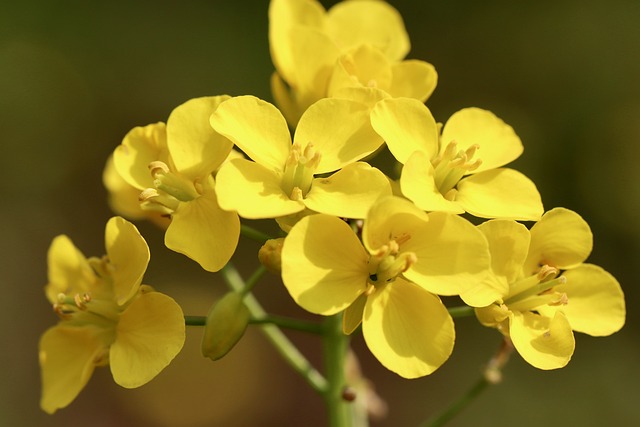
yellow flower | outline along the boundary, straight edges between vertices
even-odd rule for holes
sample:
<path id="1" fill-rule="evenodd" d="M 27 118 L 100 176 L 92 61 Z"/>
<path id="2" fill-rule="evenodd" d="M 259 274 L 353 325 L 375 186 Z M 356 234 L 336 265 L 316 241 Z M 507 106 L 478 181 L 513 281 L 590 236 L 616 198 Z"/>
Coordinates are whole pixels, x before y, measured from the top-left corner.
<path id="1" fill-rule="evenodd" d="M 540 369 L 554 369 L 563 367 L 569 362 L 575 347 L 573 331 L 599 336 L 609 335 L 617 331 L 625 324 L 625 305 L 623 292 L 615 278 L 599 266 L 584 263 L 592 248 L 592 235 L 588 224 L 575 212 L 562 208 L 556 208 L 546 213 L 529 231 L 523 225 L 507 220 L 491 220 L 478 226 L 488 239 L 492 257 L 492 267 L 491 286 L 502 293 L 502 298 L 490 306 L 476 309 L 476 313 L 480 321 L 487 326 L 495 327 L 511 339 L 516 349 L 527 362 Z"/>
<path id="2" fill-rule="evenodd" d="M 209 117 L 221 102 L 230 97 L 218 96 L 192 99 L 174 109 L 169 117 L 167 124 L 159 123 L 133 129 L 125 137 L 122 143 L 114 152 L 114 161 L 117 172 L 130 185 L 143 192 L 139 196 L 143 208 L 172 218 L 165 235 L 165 243 L 168 248 L 185 255 L 197 262 L 207 271 L 218 271 L 226 264 L 234 252 L 239 238 L 240 222 L 237 213 L 221 210 L 214 189 L 215 182 L 212 174 L 227 158 L 231 152 L 233 145 L 230 141 L 213 131 L 209 124 Z"/>
<path id="3" fill-rule="evenodd" d="M 362 322 L 364 338 L 371 351 L 385 367 L 408 379 L 430 374 L 446 361 L 452 351 L 455 333 L 452 319 L 438 297 L 433 293 L 450 294 L 470 293 L 484 278 L 490 264 L 486 240 L 471 224 L 458 216 L 444 213 L 426 214 L 404 199 L 389 196 L 375 204 L 366 218 L 362 232 L 362 244 L 347 222 L 335 217 L 321 214 L 304 217 L 294 226 L 285 240 L 281 255 L 283 282 L 296 303 L 308 311 L 323 315 L 333 315 L 344 310 L 343 331 L 350 334 Z"/>
<path id="4" fill-rule="evenodd" d="M 407 98 L 384 99 L 377 103 L 371 114 L 372 125 L 385 140 L 389 149 L 400 163 L 404 164 L 400 180 L 402 193 L 425 211 L 467 212 L 477 217 L 523 220 L 539 220 L 543 212 L 541 198 L 534 183 L 518 171 L 501 167 L 519 157 L 523 150 L 522 143 L 511 127 L 490 112 L 477 108 L 468 108 L 458 111 L 447 121 L 440 136 L 440 130 L 428 108 L 416 100 Z"/>
<path id="5" fill-rule="evenodd" d="M 335 95 L 342 87 L 378 87 L 393 96 L 408 96 L 424 101 L 432 94 L 437 82 L 437 73 L 432 65 L 420 60 L 401 60 L 409 53 L 410 43 L 401 15 L 394 8 L 385 2 L 368 0 L 340 2 L 327 11 L 316 0 L 272 0 L 269 9 L 269 36 L 271 56 L 276 70 L 271 78 L 272 91 L 278 105 L 291 125 L 295 126 L 303 112 L 312 104 L 322 98 Z"/>
<path id="6" fill-rule="evenodd" d="M 324 99 L 311 106 L 302 117 L 295 133 L 293 144 L 285 119 L 275 106 L 252 96 L 239 96 L 222 103 L 211 117 L 211 124 L 216 131 L 233 141 L 252 161 L 245 159 L 235 159 L 222 166 L 217 175 L 216 195 L 222 209 L 237 211 L 240 216 L 251 219 L 276 218 L 299 213 L 307 208 L 313 211 L 351 218 L 363 218 L 373 202 L 383 195 L 389 195 L 391 191 L 387 178 L 382 172 L 358 160 L 376 150 L 383 143 L 370 126 L 368 105 L 357 101 L 342 99 Z M 314 176 L 342 169 L 325 179 Z"/>
<path id="7" fill-rule="evenodd" d="M 105 239 L 107 256 L 87 259 L 65 235 L 54 238 L 48 253 L 48 268 L 49 282 L 44 291 L 61 321 L 45 332 L 39 342 L 39 358 L 42 375 L 41 408 L 50 414 L 70 404 L 87 383 L 95 367 L 109 364 L 116 383 L 127 388 L 139 387 L 154 378 L 175 356 L 181 349 L 185 338 L 185 325 L 182 310 L 172 298 L 157 292 L 141 282 L 149 260 L 149 251 L 145 241 L 133 225 L 120 217 L 113 217 L 106 225 Z"/>

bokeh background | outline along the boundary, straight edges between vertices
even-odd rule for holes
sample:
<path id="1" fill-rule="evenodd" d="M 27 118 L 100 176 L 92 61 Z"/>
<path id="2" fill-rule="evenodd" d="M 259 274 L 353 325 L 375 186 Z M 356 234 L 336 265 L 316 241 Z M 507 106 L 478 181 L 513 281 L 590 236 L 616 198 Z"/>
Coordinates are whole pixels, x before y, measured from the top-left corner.
<path id="1" fill-rule="evenodd" d="M 102 255 L 104 226 L 110 215 L 100 177 L 105 159 L 131 127 L 166 120 L 172 108 L 193 97 L 226 93 L 233 95 L 252 94 L 270 101 L 269 78 L 272 69 L 267 44 L 267 1 L 120 1 L 103 2 L 29 0 L 0 3 L 0 278 L 2 308 L 0 314 L 0 425 L 5 426 L 299 426 L 324 426 L 323 402 L 288 368 L 254 327 L 228 358 L 214 364 L 199 355 L 200 328 L 189 328 L 185 349 L 161 375 L 141 389 L 125 390 L 114 384 L 107 369 L 99 369 L 73 405 L 49 417 L 38 408 L 40 390 L 36 348 L 39 335 L 56 321 L 41 291 L 46 281 L 46 251 L 53 236 L 67 233 L 86 255 Z M 634 0 L 559 0 L 552 2 L 392 0 L 403 16 L 413 43 L 410 57 L 428 60 L 439 70 L 439 85 L 428 104 L 440 122 L 464 106 L 489 108 L 515 128 L 525 144 L 525 154 L 512 165 L 536 181 L 547 209 L 560 205 L 578 211 L 592 226 L 596 244 L 590 260 L 617 276 L 626 294 L 628 313 L 626 328 L 609 338 L 578 336 L 575 356 L 566 368 L 551 372 L 536 371 L 515 355 L 504 371 L 504 381 L 483 394 L 450 425 L 535 426 L 640 425 L 640 351 L 637 271 L 640 254 L 640 4 Z M 497 333 L 469 318 L 456 321 L 458 338 L 452 358 L 432 376 L 412 381 L 402 380 L 379 365 L 357 336 L 353 344 L 365 372 L 389 407 L 388 417 L 373 426 L 414 426 L 470 387 L 501 340 Z M 224 289 L 219 275 L 205 273 L 191 261 L 162 247 L 162 234 L 149 224 L 138 224 L 150 245 L 153 257 L 145 281 L 176 298 L 190 315 L 203 315 Z M 275 277 L 260 284 L 256 292 L 270 310 L 282 314 L 301 315 Z M 234 261 L 248 271 L 257 265 L 257 244 L 244 239 Z M 291 334 L 312 361 L 320 365 L 320 347 L 314 338 Z"/>

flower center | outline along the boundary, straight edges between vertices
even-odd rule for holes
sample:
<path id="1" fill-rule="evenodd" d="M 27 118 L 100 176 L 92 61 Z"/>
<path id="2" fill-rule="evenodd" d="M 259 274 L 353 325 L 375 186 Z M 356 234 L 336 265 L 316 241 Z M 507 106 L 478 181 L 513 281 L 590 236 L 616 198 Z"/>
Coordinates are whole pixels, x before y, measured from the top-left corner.
<path id="1" fill-rule="evenodd" d="M 557 277 L 560 271 L 554 267 L 544 265 L 537 274 L 525 278 L 511 285 L 509 294 L 504 303 L 508 306 L 510 310 L 522 312 L 535 310 L 537 308 L 546 305 L 565 305 L 569 302 L 566 293 L 554 291 L 554 286 L 568 283 L 565 276 Z"/>
<path id="2" fill-rule="evenodd" d="M 388 283 L 393 282 L 397 276 L 404 272 L 413 264 L 417 261 L 416 255 L 412 252 L 400 252 L 400 246 L 410 239 L 410 235 L 404 234 L 388 241 L 388 244 L 383 245 L 371 254 L 368 262 L 369 280 L 369 288 L 366 292 L 370 293 L 374 291 L 375 287 Z"/>
<path id="3" fill-rule="evenodd" d="M 303 151 L 301 144 L 295 142 L 291 148 L 289 156 L 285 165 L 282 181 L 282 188 L 289 197 L 293 200 L 300 200 L 307 194 L 310 189 L 314 175 L 321 158 L 321 154 L 315 150 L 312 143 L 308 143 Z"/>
<path id="4" fill-rule="evenodd" d="M 154 181 L 154 188 L 148 188 L 142 191 L 139 197 L 141 205 L 144 209 L 156 211 L 165 214 L 171 214 L 176 210 L 180 202 L 187 202 L 198 198 L 203 191 L 202 184 L 198 182 L 194 182 L 177 173 L 173 172 L 169 169 L 168 165 L 160 161 L 154 161 L 149 164 L 149 169 Z"/>
<path id="5" fill-rule="evenodd" d="M 444 151 L 431 161 L 435 171 L 435 182 L 438 189 L 447 199 L 452 200 L 455 193 L 453 189 L 458 182 L 465 174 L 478 168 L 481 164 L 483 160 L 474 157 L 476 151 L 480 148 L 478 144 L 474 144 L 466 150 L 458 150 L 456 141 L 452 141 L 447 146 Z"/>

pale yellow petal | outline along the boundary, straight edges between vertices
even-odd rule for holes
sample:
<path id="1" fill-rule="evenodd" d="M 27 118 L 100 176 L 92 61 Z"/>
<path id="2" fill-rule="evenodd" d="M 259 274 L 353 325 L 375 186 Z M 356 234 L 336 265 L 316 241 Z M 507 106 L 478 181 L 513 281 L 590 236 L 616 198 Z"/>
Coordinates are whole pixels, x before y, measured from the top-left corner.
<path id="1" fill-rule="evenodd" d="M 401 15 L 389 3 L 372 0 L 362 0 L 360 1 L 349 1 L 339 2 L 328 11 L 327 29 L 332 37 L 342 49 L 346 50 L 364 43 L 371 44 L 382 51 L 390 61 L 397 61 L 405 57 L 410 49 L 410 42 Z"/>
<path id="2" fill-rule="evenodd" d="M 113 155 L 115 168 L 120 176 L 130 185 L 140 190 L 147 188 L 153 187 L 153 178 L 149 172 L 148 165 L 153 161 L 160 161 L 168 163 L 169 155 L 167 145 L 167 140 L 166 125 L 161 122 L 141 127 L 136 127 L 127 133 L 122 142 L 114 151 Z"/>
<path id="3" fill-rule="evenodd" d="M 42 390 L 40 405 L 45 412 L 52 414 L 58 409 L 66 407 L 74 400 L 90 379 L 95 367 L 94 361 L 105 351 L 105 346 L 94 328 L 83 328 L 56 326 L 46 331 L 39 340 L 39 361 L 41 370 Z"/>
<path id="4" fill-rule="evenodd" d="M 301 211 L 306 207 L 301 200 L 291 200 L 281 187 L 281 178 L 279 174 L 257 163 L 244 159 L 234 159 L 220 169 L 217 175 L 217 181 L 215 189 L 220 205 L 224 210 L 237 211 L 240 216 L 251 219 L 272 218 L 293 214 Z"/>
<path id="5" fill-rule="evenodd" d="M 291 92 L 291 88 L 286 84 L 280 75 L 275 71 L 271 76 L 270 83 L 272 95 L 274 99 L 275 104 L 285 118 L 291 128 L 295 128 L 301 116 L 304 111 L 296 101 L 294 94 Z"/>
<path id="6" fill-rule="evenodd" d="M 560 311 L 552 319 L 528 312 L 525 313 L 513 313 L 510 324 L 510 336 L 515 348 L 525 361 L 537 368 L 547 370 L 562 368 L 569 362 L 574 351 L 575 341 L 569 322 Z"/>
<path id="7" fill-rule="evenodd" d="M 465 108 L 453 114 L 446 123 L 442 131 L 441 145 L 440 150 L 444 150 L 449 143 L 453 141 L 457 142 L 459 150 L 465 150 L 476 143 L 480 147 L 475 157 L 482 159 L 482 164 L 472 172 L 476 173 L 502 166 L 518 158 L 523 152 L 522 142 L 513 129 L 490 111 L 477 108 Z"/>
<path id="8" fill-rule="evenodd" d="M 185 255 L 200 264 L 205 270 L 214 272 L 220 270 L 229 260 L 235 251 L 239 239 L 240 223 L 237 213 L 222 210 L 218 204 L 215 193 L 211 191 L 190 202 L 181 202 L 177 210 L 172 216 L 172 221 L 165 234 L 165 245 L 172 250 Z"/>
<path id="9" fill-rule="evenodd" d="M 411 154 L 418 150 L 424 152 L 429 161 L 438 151 L 438 129 L 435 120 L 427 107 L 418 100 L 409 98 L 392 98 L 378 102 L 371 113 L 371 122 L 374 129 L 385 141 L 391 152 L 399 162 L 405 164 Z"/>
<path id="10" fill-rule="evenodd" d="M 395 98 L 402 97 L 413 98 L 424 102 L 431 96 L 437 85 L 438 76 L 434 66 L 426 62 L 419 60 L 407 60 L 396 63 L 391 66 L 392 74 L 392 80 L 388 92 Z"/>
<path id="11" fill-rule="evenodd" d="M 456 215 L 437 212 L 429 213 L 429 221 L 422 227 L 412 234 L 411 239 L 404 244 L 403 250 L 414 252 L 418 260 L 404 273 L 405 277 L 433 293 L 441 295 L 461 295 L 467 304 L 474 306 L 486 306 L 495 300 L 490 289 L 486 295 L 476 288 L 481 285 L 484 278 L 489 272 L 491 260 L 487 241 L 483 234 L 468 221 Z M 473 291 L 476 298 L 465 299 L 465 293 Z"/>
<path id="12" fill-rule="evenodd" d="M 169 296 L 156 292 L 150 292 L 142 294 L 132 302 L 122 314 L 117 327 L 117 337 L 110 350 L 110 365 L 114 380 L 118 384 L 127 388 L 134 388 L 145 384 L 157 375 L 169 364 L 182 348 L 185 338 L 185 324 L 183 312 L 179 305 Z"/>
<path id="13" fill-rule="evenodd" d="M 405 378 L 417 378 L 430 374 L 440 367 L 449 357 L 453 349 L 455 338 L 455 333 L 453 321 L 447 310 L 438 298 L 416 285 L 400 278 L 394 282 L 378 288 L 367 300 L 363 323 L 363 334 L 368 347 L 377 359 L 388 369 Z"/>
<path id="14" fill-rule="evenodd" d="M 534 183 L 523 174 L 513 169 L 501 168 L 483 172 L 466 177 L 458 183 L 455 199 L 465 211 L 475 216 L 485 218 L 497 218 L 530 221 L 536 221 L 540 219 L 544 210 L 540 195 Z"/>
<path id="15" fill-rule="evenodd" d="M 209 118 L 222 102 L 230 98 L 228 95 L 221 96 L 194 98 L 175 108 L 170 115 L 167 122 L 167 144 L 176 168 L 178 172 L 192 179 L 202 178 L 210 174 L 219 167 L 229 154 L 233 146 L 232 142 L 212 129 L 209 123 Z"/>
<path id="16" fill-rule="evenodd" d="M 326 18 L 326 12 L 319 2 L 306 0 L 272 0 L 269 5 L 269 43 L 272 60 L 279 74 L 290 83 L 295 81 L 296 72 L 300 58 L 294 56 L 291 45 L 295 41 L 291 34 L 291 27 L 301 26 L 319 29 L 323 29 Z"/>
<path id="17" fill-rule="evenodd" d="M 524 267 L 525 274 L 532 274 L 541 265 L 547 264 L 562 269 L 572 268 L 585 261 L 591 252 L 593 245 L 593 235 L 587 222 L 578 214 L 565 208 L 554 208 L 544 214 L 541 220 L 531 228 L 531 244 L 528 257 Z"/>
<path id="18" fill-rule="evenodd" d="M 50 303 L 56 303 L 58 300 L 57 296 L 61 293 L 70 294 L 83 294 L 90 291 L 97 279 L 85 256 L 81 252 L 66 235 L 60 235 L 54 238 L 49 248 L 47 256 L 48 262 L 48 283 L 45 289 L 45 293 Z"/>
<path id="19" fill-rule="evenodd" d="M 329 83 L 328 94 L 330 97 L 341 88 L 354 86 L 375 87 L 389 92 L 392 81 L 392 70 L 390 64 L 381 51 L 375 48 L 371 45 L 366 44 L 359 46 L 340 56 L 334 66 Z"/>
<path id="20" fill-rule="evenodd" d="M 381 197 L 391 195 L 391 189 L 387 177 L 377 169 L 364 162 L 356 162 L 345 167 L 327 178 L 317 178 L 313 180 L 311 188 L 304 200 L 305 205 L 310 209 L 317 212 L 348 218 L 364 218 L 372 205 Z"/>
<path id="21" fill-rule="evenodd" d="M 282 252 L 282 279 L 287 289 L 296 303 L 305 309 L 316 314 L 331 315 L 344 310 L 366 289 L 368 276 L 367 264 L 368 256 L 357 237 L 347 223 L 334 216 L 319 214 L 302 218 L 291 230 L 285 240 Z"/>
<path id="22" fill-rule="evenodd" d="M 506 296 L 509 291 L 508 283 L 514 283 L 518 278 L 522 271 L 522 267 L 528 252 L 530 240 L 530 235 L 528 229 L 523 225 L 514 221 L 506 220 L 490 220 L 479 225 L 478 229 L 486 236 L 491 254 L 492 276 L 498 276 L 504 280 L 493 281 L 494 284 L 500 283 L 499 290 L 502 296 Z"/>
<path id="23" fill-rule="evenodd" d="M 388 244 L 391 239 L 404 239 L 408 236 L 410 241 L 412 235 L 429 221 L 428 215 L 409 201 L 405 199 L 397 197 L 386 197 L 381 199 L 371 207 L 364 223 L 362 234 L 362 238 L 364 246 L 371 253 Z M 401 246 L 401 250 L 405 249 Z"/>
<path id="24" fill-rule="evenodd" d="M 283 171 L 291 146 L 291 140 L 287 123 L 278 109 L 269 103 L 252 96 L 240 96 L 232 98 L 220 105 L 210 119 L 211 126 L 218 132 L 231 140 L 254 161 L 274 171 Z"/>
<path id="25" fill-rule="evenodd" d="M 293 140 L 304 147 L 311 142 L 318 153 L 322 156 L 315 172 L 319 174 L 334 171 L 363 158 L 377 149 L 384 141 L 374 132 L 369 119 L 369 106 L 360 102 L 345 99 L 325 98 L 315 103 L 302 115 Z"/>
<path id="26" fill-rule="evenodd" d="M 435 211 L 455 213 L 463 213 L 464 209 L 456 202 L 445 199 L 438 189 L 435 182 L 434 175 L 434 169 L 429 159 L 428 155 L 421 151 L 415 151 L 408 159 L 402 170 L 400 181 L 401 190 L 403 194 L 420 208 L 426 211 Z"/>
<path id="27" fill-rule="evenodd" d="M 130 299 L 137 291 L 147 267 L 150 257 L 149 249 L 146 242 L 134 225 L 120 217 L 113 217 L 107 223 L 105 233 L 105 244 L 110 266 L 110 271 L 113 281 L 114 292 L 117 303 L 121 305 Z"/>
<path id="28" fill-rule="evenodd" d="M 333 98 L 346 99 L 359 102 L 367 105 L 370 110 L 380 101 L 390 97 L 388 93 L 376 87 L 367 87 L 354 86 L 350 87 L 344 87 L 336 91 L 332 95 Z"/>
<path id="29" fill-rule="evenodd" d="M 573 330 L 595 336 L 606 336 L 614 333 L 621 329 L 625 322 L 626 311 L 624 295 L 619 283 L 613 276 L 599 266 L 588 264 L 584 264 L 563 273 L 567 280 L 566 284 L 554 287 L 554 291 L 567 294 L 569 304 L 553 307 L 547 306 L 538 308 L 541 313 L 552 316 L 555 311 L 561 311 L 566 315 Z"/>

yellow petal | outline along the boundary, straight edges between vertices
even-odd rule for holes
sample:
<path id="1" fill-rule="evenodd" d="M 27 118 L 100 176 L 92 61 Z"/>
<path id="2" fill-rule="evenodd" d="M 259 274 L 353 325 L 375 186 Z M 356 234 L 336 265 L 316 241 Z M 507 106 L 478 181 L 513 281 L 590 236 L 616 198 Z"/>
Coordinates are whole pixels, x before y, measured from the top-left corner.
<path id="1" fill-rule="evenodd" d="M 345 99 L 325 98 L 315 103 L 302 115 L 293 140 L 304 147 L 311 142 L 318 153 L 322 155 L 315 173 L 319 174 L 334 171 L 358 160 L 375 151 L 384 141 L 376 134 L 371 126 L 369 118 L 369 107 L 365 104 L 355 101 Z"/>
<path id="2" fill-rule="evenodd" d="M 281 187 L 281 179 L 279 175 L 260 164 L 244 159 L 235 159 L 224 165 L 217 174 L 217 182 L 215 189 L 221 207 L 226 210 L 237 211 L 240 216 L 251 219 L 272 218 L 293 214 L 302 211 L 305 206 L 302 201 L 292 200 L 284 192 Z"/>
<path id="3" fill-rule="evenodd" d="M 93 285 L 97 279 L 85 256 L 81 252 L 66 235 L 60 235 L 54 238 L 48 251 L 48 278 L 49 282 L 45 288 L 46 295 L 50 303 L 56 303 L 58 300 L 57 296 L 61 293 L 70 294 L 83 294 L 91 290 Z"/>
<path id="4" fill-rule="evenodd" d="M 190 202 L 181 202 L 177 210 L 172 216 L 172 221 L 165 235 L 165 244 L 169 249 L 184 254 L 202 266 L 205 270 L 214 272 L 220 270 L 229 260 L 235 251 L 238 242 L 240 229 L 240 222 L 237 213 L 223 210 L 219 207 L 215 192 L 211 191 Z"/>
<path id="5" fill-rule="evenodd" d="M 555 311 L 562 311 L 568 319 L 573 330 L 595 336 L 606 336 L 616 332 L 621 329 L 625 322 L 626 312 L 624 295 L 620 285 L 614 277 L 599 266 L 588 264 L 584 264 L 563 273 L 567 280 L 566 284 L 554 287 L 554 291 L 568 294 L 568 304 L 554 307 L 540 307 L 539 311 L 551 317 Z"/>
<path id="6" fill-rule="evenodd" d="M 453 141 L 457 142 L 459 150 L 465 150 L 476 143 L 481 147 L 475 155 L 482 160 L 482 164 L 473 172 L 476 173 L 502 166 L 518 158 L 523 153 L 523 147 L 520 139 L 515 133 L 512 127 L 505 123 L 491 112 L 477 108 L 465 108 L 453 114 L 443 127 L 440 150 L 444 150 L 449 143 Z"/>
<path id="7" fill-rule="evenodd" d="M 167 145 L 167 137 L 165 124 L 160 122 L 142 127 L 137 127 L 128 132 L 121 143 L 115 150 L 113 154 L 115 167 L 119 175 L 130 185 L 140 190 L 153 187 L 153 178 L 149 172 L 148 165 L 153 161 L 161 161 L 165 163 L 169 163 L 169 157 Z"/>
<path id="8" fill-rule="evenodd" d="M 406 236 L 411 236 L 428 222 L 428 215 L 408 200 L 397 197 L 384 197 L 374 204 L 369 211 L 363 226 L 362 236 L 363 244 L 371 254 L 383 245 L 387 245 L 390 239 Z"/>
<path id="9" fill-rule="evenodd" d="M 392 81 L 388 91 L 394 98 L 402 97 L 413 98 L 424 102 L 431 96 L 437 85 L 438 76 L 434 66 L 426 62 L 419 60 L 407 60 L 391 65 L 392 75 Z"/>
<path id="10" fill-rule="evenodd" d="M 150 292 L 142 294 L 132 302 L 122 314 L 117 327 L 117 337 L 110 350 L 110 365 L 114 380 L 118 384 L 127 388 L 134 388 L 143 385 L 152 379 L 173 360 L 182 348 L 185 338 L 185 324 L 183 312 L 180 307 L 172 298 L 157 292 Z"/>
<path id="11" fill-rule="evenodd" d="M 479 289 L 474 289 L 478 300 L 473 298 L 465 299 L 465 294 L 480 285 L 489 271 L 491 260 L 487 241 L 483 234 L 468 221 L 456 215 L 444 213 L 435 212 L 429 214 L 429 221 L 422 227 L 414 232 L 410 240 L 404 244 L 403 250 L 414 252 L 418 260 L 404 273 L 405 277 L 433 293 L 441 295 L 461 295 L 467 304 L 474 306 L 484 306 L 493 302 L 491 295 L 483 295 Z"/>
<path id="12" fill-rule="evenodd" d="M 392 283 L 378 288 L 367 300 L 363 323 L 363 334 L 368 347 L 377 359 L 388 369 L 405 378 L 415 378 L 431 374 L 447 360 L 453 350 L 455 335 L 453 320 L 439 298 L 415 285 L 400 278 Z"/>
<path id="13" fill-rule="evenodd" d="M 531 228 L 531 244 L 528 257 L 524 267 L 525 274 L 532 274 L 540 265 L 547 264 L 562 269 L 572 268 L 582 263 L 590 255 L 593 245 L 593 236 L 588 224 L 576 212 L 563 208 L 554 208 L 544 214 L 541 220 Z"/>
<path id="14" fill-rule="evenodd" d="M 391 6 L 384 2 L 369 0 L 341 2 L 334 6 L 328 11 L 327 30 L 338 45 L 345 49 L 367 43 L 372 45 L 381 50 L 390 61 L 397 61 L 405 57 L 410 49 L 410 42 L 401 15 Z"/>
<path id="15" fill-rule="evenodd" d="M 42 393 L 40 405 L 45 412 L 52 414 L 58 409 L 65 407 L 71 403 L 85 386 L 92 375 L 95 366 L 94 362 L 105 349 L 105 345 L 96 330 L 92 328 L 83 328 L 56 326 L 46 331 L 40 339 L 39 348 L 39 357 L 42 379 Z"/>
<path id="16" fill-rule="evenodd" d="M 488 242 L 491 255 L 492 277 L 499 276 L 493 280 L 490 279 L 490 283 L 495 286 L 501 297 L 507 296 L 509 289 L 508 284 L 516 281 L 521 273 L 523 264 L 528 252 L 530 240 L 530 235 L 528 230 L 525 226 L 514 221 L 506 220 L 490 220 L 479 225 L 478 228 L 485 236 Z"/>
<path id="17" fill-rule="evenodd" d="M 298 58 L 292 56 L 291 45 L 294 41 L 290 32 L 291 28 L 298 25 L 321 29 L 324 25 L 326 11 L 318 2 L 314 1 L 284 0 L 272 0 L 269 5 L 269 43 L 272 60 L 278 72 L 286 81 L 291 82 L 295 81 L 296 70 L 299 63 Z"/>
<path id="18" fill-rule="evenodd" d="M 543 212 L 543 207 L 540 195 L 534 183 L 524 175 L 516 170 L 505 168 L 499 168 L 475 174 L 461 180 L 457 186 L 458 190 L 455 199 L 467 212 L 475 216 L 485 218 L 498 218 L 531 221 L 536 221 L 540 219 Z"/>
<path id="19" fill-rule="evenodd" d="M 435 120 L 427 107 L 418 100 L 409 98 L 392 98 L 378 102 L 371 113 L 371 122 L 374 129 L 385 141 L 391 152 L 400 163 L 406 163 L 410 155 L 416 151 L 421 151 L 425 153 L 428 160 L 436 154 L 438 149 L 438 129 Z"/>
<path id="20" fill-rule="evenodd" d="M 391 97 L 384 91 L 375 87 L 365 87 L 353 86 L 351 87 L 343 87 L 332 94 L 332 98 L 346 99 L 359 102 L 367 105 L 370 110 L 380 101 Z"/>
<path id="21" fill-rule="evenodd" d="M 271 89 L 275 104 L 285 118 L 291 128 L 295 128 L 303 112 L 304 112 L 296 102 L 295 97 L 290 88 L 284 81 L 280 75 L 276 72 L 272 73 L 270 81 Z"/>
<path id="22" fill-rule="evenodd" d="M 348 218 L 364 218 L 372 205 L 381 197 L 391 195 L 391 189 L 387 177 L 377 169 L 363 162 L 358 162 L 346 166 L 328 178 L 317 178 L 313 180 L 311 188 L 304 200 L 305 205 L 310 209 L 317 212 Z"/>
<path id="23" fill-rule="evenodd" d="M 343 333 L 349 335 L 355 331 L 362 322 L 364 311 L 366 304 L 367 300 L 367 296 L 364 294 L 359 295 L 355 301 L 345 309 L 343 316 Z"/>
<path id="24" fill-rule="evenodd" d="M 342 88 L 354 86 L 375 87 L 388 91 L 392 81 L 392 72 L 390 64 L 381 51 L 368 44 L 358 46 L 358 47 L 342 55 L 336 62 L 330 79 L 328 92 L 329 96 L 333 96 L 333 93 Z"/>
<path id="25" fill-rule="evenodd" d="M 253 160 L 270 169 L 279 172 L 283 170 L 291 147 L 291 140 L 286 121 L 278 109 L 269 103 L 252 96 L 242 96 L 233 98 L 220 105 L 210 119 L 210 124 L 216 131 L 230 139 Z"/>
<path id="26" fill-rule="evenodd" d="M 120 217 L 113 217 L 107 223 L 105 233 L 105 245 L 111 268 L 111 273 L 113 280 L 114 291 L 117 303 L 121 305 L 130 299 L 137 291 L 147 267 L 150 257 L 149 249 L 144 239 L 134 225 Z"/>
<path id="27" fill-rule="evenodd" d="M 420 208 L 426 211 L 435 211 L 455 213 L 463 213 L 464 211 L 457 202 L 452 201 L 445 199 L 438 189 L 435 182 L 434 175 L 434 170 L 427 154 L 421 151 L 415 151 L 408 159 L 402 170 L 400 181 L 401 190 L 404 195 L 411 200 Z"/>
<path id="28" fill-rule="evenodd" d="M 170 115 L 167 122 L 167 145 L 178 172 L 190 178 L 195 179 L 207 176 L 220 166 L 229 154 L 233 146 L 233 143 L 213 130 L 209 123 L 210 116 L 222 102 L 230 98 L 228 95 L 221 96 L 194 98 L 175 108 Z"/>
<path id="29" fill-rule="evenodd" d="M 291 230 L 285 240 L 282 252 L 282 280 L 295 302 L 303 308 L 316 314 L 331 315 L 344 310 L 366 289 L 368 274 L 367 266 L 368 256 L 352 229 L 343 221 L 333 216 L 319 214 L 302 218 Z"/>
<path id="30" fill-rule="evenodd" d="M 528 312 L 525 313 L 513 313 L 510 324 L 510 336 L 516 350 L 528 363 L 537 368 L 547 370 L 562 368 L 568 363 L 574 351 L 575 341 L 569 322 L 560 311 L 552 319 Z"/>

